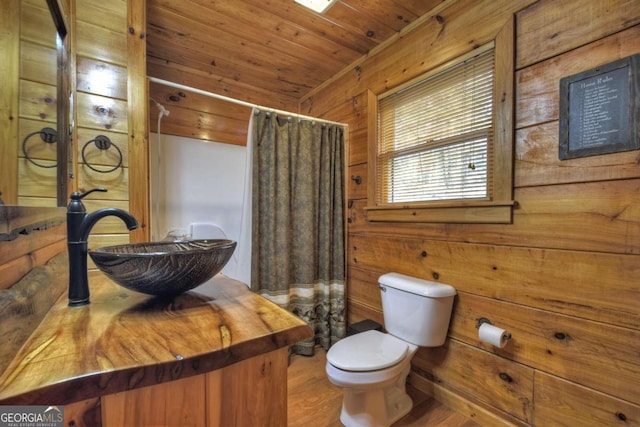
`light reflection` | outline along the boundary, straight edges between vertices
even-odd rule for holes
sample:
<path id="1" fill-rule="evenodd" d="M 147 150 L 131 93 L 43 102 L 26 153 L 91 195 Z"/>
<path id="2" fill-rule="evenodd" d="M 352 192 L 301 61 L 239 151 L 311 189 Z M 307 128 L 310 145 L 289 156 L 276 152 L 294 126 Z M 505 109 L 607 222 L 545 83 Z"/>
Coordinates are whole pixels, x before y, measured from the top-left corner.
<path id="1" fill-rule="evenodd" d="M 113 69 L 105 66 L 97 66 L 90 69 L 87 75 L 87 90 L 93 93 L 107 95 L 111 94 L 115 91 L 117 82 L 118 80 L 116 74 Z"/>

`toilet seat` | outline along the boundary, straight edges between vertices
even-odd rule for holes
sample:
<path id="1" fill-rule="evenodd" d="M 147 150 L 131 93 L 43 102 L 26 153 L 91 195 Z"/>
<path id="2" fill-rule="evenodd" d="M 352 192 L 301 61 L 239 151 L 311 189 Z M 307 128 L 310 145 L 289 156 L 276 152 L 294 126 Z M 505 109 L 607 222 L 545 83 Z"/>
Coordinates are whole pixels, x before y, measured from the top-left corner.
<path id="1" fill-rule="evenodd" d="M 389 334 L 386 334 L 375 330 L 371 330 L 348 337 L 341 340 L 332 346 L 327 353 L 327 362 L 337 368 L 346 371 L 360 372 L 381 370 L 395 365 L 404 360 L 409 349 L 409 344 Z"/>

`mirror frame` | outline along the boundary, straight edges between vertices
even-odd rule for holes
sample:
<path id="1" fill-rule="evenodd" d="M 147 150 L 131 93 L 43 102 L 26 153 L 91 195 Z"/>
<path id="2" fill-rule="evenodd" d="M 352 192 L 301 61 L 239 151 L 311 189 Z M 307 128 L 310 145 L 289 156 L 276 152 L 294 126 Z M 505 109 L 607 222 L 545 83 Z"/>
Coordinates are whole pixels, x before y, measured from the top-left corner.
<path id="1" fill-rule="evenodd" d="M 68 31 L 65 16 L 63 12 L 63 8 L 59 0 L 47 0 L 47 4 L 51 13 L 54 24 L 61 39 L 64 39 L 66 36 Z"/>
<path id="2" fill-rule="evenodd" d="M 68 197 L 69 157 L 69 145 L 72 132 L 71 122 L 72 112 L 70 111 L 72 94 L 71 90 L 69 66 L 69 46 L 68 27 L 64 10 L 61 0 L 46 0 L 57 31 L 57 39 L 56 43 L 57 53 L 57 132 L 58 136 L 57 151 L 57 206 L 66 206 Z"/>

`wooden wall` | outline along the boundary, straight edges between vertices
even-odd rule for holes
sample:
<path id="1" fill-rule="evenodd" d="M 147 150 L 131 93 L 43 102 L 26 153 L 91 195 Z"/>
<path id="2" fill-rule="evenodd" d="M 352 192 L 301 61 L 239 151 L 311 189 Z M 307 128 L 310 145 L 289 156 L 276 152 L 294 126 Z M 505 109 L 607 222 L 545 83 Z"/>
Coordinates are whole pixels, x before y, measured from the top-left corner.
<path id="1" fill-rule="evenodd" d="M 640 425 L 640 212 L 640 153 L 635 151 L 558 161 L 558 109 L 559 79 L 640 52 L 640 3 L 632 0 L 593 1 L 589 0 L 496 0 L 470 1 L 456 1 L 433 17 L 301 100 L 301 113 L 349 123 L 349 177 L 361 176 L 361 185 L 349 180 L 348 243 L 348 307 L 350 323 L 366 318 L 382 321 L 377 279 L 383 272 L 394 271 L 450 284 L 458 289 L 448 340 L 444 347 L 419 350 L 413 361 L 412 384 L 485 425 Z M 515 13 L 516 27 L 516 99 L 514 195 L 517 205 L 510 225 L 368 223 L 366 214 L 367 158 L 367 144 L 373 137 L 368 128 L 368 105 L 376 95 L 493 38 L 501 26 Z M 494 348 L 478 341 L 476 320 L 482 316 L 511 331 L 513 337 L 504 349 Z"/>
<path id="2" fill-rule="evenodd" d="M 70 190 L 84 191 L 97 187 L 109 188 L 107 193 L 94 193 L 84 200 L 87 210 L 91 211 L 104 207 L 129 208 L 127 96 L 127 0 L 102 2 L 95 0 L 69 0 L 65 5 L 75 54 L 72 60 L 71 79 L 76 85 L 74 100 L 76 114 L 73 135 L 73 177 Z M 20 167 L 19 194 L 20 207 L 0 207 L 0 304 L 0 336 L 4 337 L 0 351 L 0 371 L 4 370 L 15 353 L 68 285 L 68 270 L 66 254 L 65 208 L 40 208 L 56 205 L 55 169 L 39 169 L 21 158 L 18 163 Z M 20 105 L 19 130 L 21 141 L 27 133 L 45 126 L 56 127 L 55 97 L 56 59 L 55 47 L 48 38 L 43 38 L 41 28 L 47 32 L 55 31 L 45 1 L 23 0 L 22 5 L 20 41 L 22 51 L 20 69 Z M 99 173 L 88 168 L 82 158 L 84 144 L 99 135 L 106 135 L 123 153 L 122 167 L 112 173 Z M 98 222 L 88 243 L 92 247 L 129 242 L 129 232 L 119 219 L 109 217 Z M 102 152 L 91 144 L 85 151 L 85 159 L 98 170 L 111 169 L 118 161 L 114 148 Z M 56 154 L 44 152 L 33 136 L 33 151 L 36 161 L 43 163 L 52 161 Z M 51 66 L 32 66 L 36 57 L 41 61 L 43 56 Z"/>
<path id="3" fill-rule="evenodd" d="M 71 79 L 74 85 L 72 106 L 74 113 L 71 154 L 73 165 L 69 182 L 69 191 L 84 191 L 97 187 L 108 188 L 108 193 L 94 193 L 84 200 L 89 212 L 107 206 L 129 210 L 129 168 L 127 78 L 127 1 L 67 0 L 65 4 L 73 52 L 70 65 Z M 20 38 L 11 42 L 20 44 L 19 87 L 14 90 L 19 94 L 19 121 L 7 119 L 3 127 L 3 135 L 17 133 L 15 139 L 22 142 L 27 135 L 46 126 L 56 128 L 56 60 L 55 29 L 45 0 L 13 0 L 3 10 L 3 16 L 15 9 L 19 24 L 11 28 Z M 56 206 L 56 168 L 40 168 L 24 159 L 21 148 L 11 144 L 11 151 L 2 144 L 3 179 L 14 175 L 19 178 L 9 186 L 18 188 L 17 198 L 11 190 L 5 194 L 4 202 L 24 206 Z M 109 218 L 99 222 L 92 232 L 91 247 L 129 242 L 129 232 L 120 220 Z M 28 152 L 35 161 L 44 165 L 53 164 L 56 157 L 56 144 L 46 144 L 36 134 L 28 139 Z M 90 169 L 87 164 L 100 171 L 111 170 L 121 160 L 114 146 L 106 150 L 100 150 L 92 143 L 86 144 L 99 136 L 106 136 L 122 153 L 122 166 L 109 173 L 103 173 Z M 14 163 L 8 161 L 11 157 L 19 159 Z M 5 173 L 16 166 L 15 173 Z M 16 131 L 4 128 L 15 125 Z"/>
<path id="4" fill-rule="evenodd" d="M 107 187 L 108 193 L 95 193 L 84 200 L 88 211 L 106 207 L 129 208 L 127 90 L 127 0 L 103 2 L 92 0 L 69 0 L 65 4 L 72 42 L 71 79 L 77 89 L 74 93 L 75 114 L 72 141 L 73 176 L 70 191 L 84 191 L 97 187 Z M 4 337 L 0 350 L 0 372 L 4 370 L 13 357 L 53 304 L 65 292 L 68 285 L 68 263 L 66 251 L 65 208 L 42 208 L 56 205 L 56 168 L 40 169 L 24 159 L 20 150 L 12 155 L 18 155 L 19 179 L 17 184 L 20 206 L 0 207 L 0 336 Z M 3 9 L 3 13 L 13 8 L 19 11 L 19 32 L 21 57 L 19 67 L 19 137 L 21 142 L 27 134 L 44 126 L 56 127 L 56 61 L 55 32 L 46 3 L 42 0 L 23 0 L 21 4 L 15 2 Z M 107 218 L 97 222 L 89 242 L 91 247 L 129 242 L 129 232 L 120 220 Z M 113 148 L 102 152 L 91 144 L 86 148 L 83 160 L 82 152 L 84 145 L 99 135 L 105 135 L 120 148 L 123 156 L 122 166 L 112 173 L 99 173 L 87 167 L 85 160 L 98 170 L 109 170 L 120 161 Z M 51 164 L 55 158 L 55 144 L 46 145 L 35 136 L 29 140 L 29 153 L 38 163 Z"/>
<path id="5" fill-rule="evenodd" d="M 2 341 L 0 348 L 0 373 L 4 370 L 25 341 L 37 326 L 53 304 L 64 291 L 68 283 L 68 270 L 66 252 L 66 234 L 65 211 L 61 208 L 42 208 L 10 206 L 0 206 L 0 334 Z"/>
<path id="6" fill-rule="evenodd" d="M 175 135 L 198 139 L 246 146 L 247 132 L 251 112 L 251 108 L 216 99 L 195 93 L 178 89 L 152 82 L 149 89 L 151 98 L 165 107 L 169 112 L 169 116 L 163 116 L 160 124 L 161 134 Z M 158 133 L 158 118 L 160 110 L 154 102 L 150 102 L 149 107 L 150 124 L 149 131 Z"/>
<path id="7" fill-rule="evenodd" d="M 18 196 L 17 203 L 26 206 L 46 206 L 53 207 L 57 206 L 56 191 L 56 168 L 51 166 L 55 165 L 57 150 L 55 142 L 50 144 L 43 141 L 38 134 L 27 137 L 34 132 L 38 132 L 46 127 L 56 130 L 57 110 L 57 73 L 56 30 L 45 0 L 24 0 L 17 6 L 20 11 L 20 42 L 18 138 L 14 139 L 18 142 L 17 162 Z M 26 154 L 37 164 L 48 167 L 40 167 L 28 161 L 23 154 L 22 145 L 26 138 Z"/>
<path id="8" fill-rule="evenodd" d="M 129 163 L 127 85 L 127 1 L 74 0 L 73 21 L 75 28 L 76 90 L 76 116 L 77 138 L 75 142 L 76 176 L 75 185 L 78 192 L 100 187 L 108 189 L 107 193 L 94 193 L 83 200 L 88 212 L 105 207 L 113 207 L 129 210 Z M 114 217 L 108 217 L 98 222 L 93 229 L 89 242 L 91 248 L 129 242 L 129 233 L 123 222 Z M 114 147 L 100 151 L 94 143 L 86 144 L 101 135 L 107 136 L 111 142 L 119 148 L 122 154 L 122 166 L 113 172 L 105 173 L 96 172 L 87 166 L 86 161 L 96 169 L 103 171 L 113 169 L 120 159 Z M 83 148 L 85 152 L 84 160 L 82 154 Z"/>
<path id="9" fill-rule="evenodd" d="M 3 3 L 2 12 L 8 32 L 2 35 L 12 37 L 19 48 L 16 53 L 4 57 L 6 69 L 17 69 L 16 74 L 4 73 L 3 100 L 13 99 L 12 91 L 19 95 L 16 100 L 5 104 L 8 115 L 3 117 L 3 139 L 1 143 L 3 188 L 13 188 L 3 201 L 19 206 L 0 206 L 0 334 L 2 341 L 0 348 L 0 372 L 4 369 L 68 284 L 68 273 L 66 253 L 66 230 L 64 209 L 56 207 L 56 168 L 41 168 L 27 161 L 22 154 L 22 143 L 29 134 L 45 127 L 56 128 L 57 74 L 56 33 L 48 6 L 44 0 L 14 0 Z M 56 158 L 56 144 L 47 144 L 36 134 L 27 140 L 27 152 L 34 161 L 43 165 L 53 165 Z M 14 81 L 17 86 L 14 90 L 10 88 Z"/>

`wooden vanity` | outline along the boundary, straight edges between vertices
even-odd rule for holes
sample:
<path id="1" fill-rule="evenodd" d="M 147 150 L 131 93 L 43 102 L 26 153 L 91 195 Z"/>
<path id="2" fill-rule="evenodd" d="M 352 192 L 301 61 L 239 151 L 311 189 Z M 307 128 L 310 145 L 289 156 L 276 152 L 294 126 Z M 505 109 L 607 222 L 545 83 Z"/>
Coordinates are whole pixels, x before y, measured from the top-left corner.
<path id="1" fill-rule="evenodd" d="M 305 322 L 251 291 L 244 284 L 221 275 L 190 292 L 168 300 L 164 300 L 129 291 L 117 285 L 100 273 L 89 274 L 91 304 L 73 308 L 67 306 L 66 293 L 58 300 L 0 378 L 0 405 L 64 405 L 65 425 L 140 426 L 152 425 L 209 426 L 286 426 L 288 345 L 312 336 L 312 332 Z"/>

